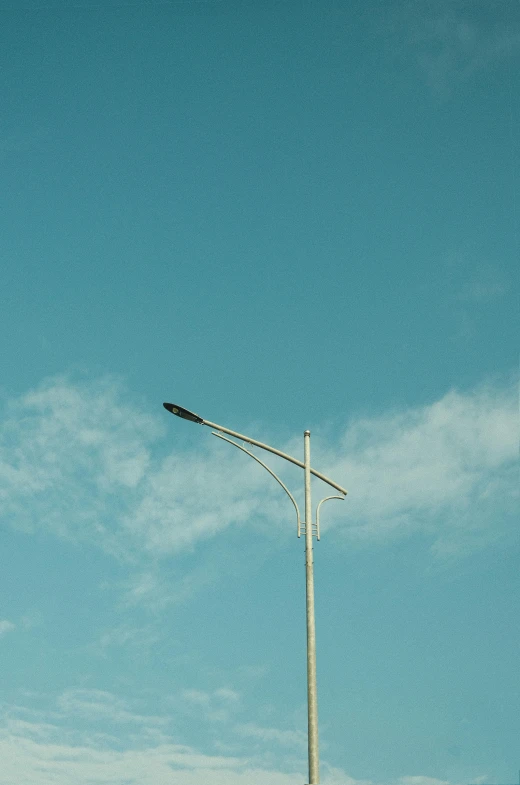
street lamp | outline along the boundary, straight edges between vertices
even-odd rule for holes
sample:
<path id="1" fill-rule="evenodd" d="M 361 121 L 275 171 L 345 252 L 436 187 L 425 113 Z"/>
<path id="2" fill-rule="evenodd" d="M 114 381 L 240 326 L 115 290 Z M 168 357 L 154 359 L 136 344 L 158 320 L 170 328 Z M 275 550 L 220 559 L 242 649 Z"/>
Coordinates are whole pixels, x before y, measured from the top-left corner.
<path id="1" fill-rule="evenodd" d="M 277 481 L 289 496 L 295 508 L 297 517 L 297 536 L 305 534 L 307 653 L 308 737 L 309 785 L 319 785 L 319 764 L 317 702 L 314 592 L 313 553 L 312 537 L 320 538 L 320 524 L 319 513 L 322 503 L 330 499 L 344 499 L 347 493 L 343 487 L 312 468 L 310 464 L 310 430 L 304 431 L 304 463 L 275 448 L 244 435 L 204 419 L 198 415 L 176 404 L 164 402 L 163 407 L 171 413 L 183 419 L 206 425 L 215 430 L 213 434 L 243 451 L 264 467 Z M 250 445 L 254 445 L 285 459 L 304 469 L 305 513 L 305 521 L 301 521 L 299 509 L 294 497 L 279 477 L 259 458 L 243 446 L 223 436 L 223 432 Z M 324 497 L 319 503 L 316 510 L 316 523 L 313 522 L 311 499 L 311 473 L 343 494 Z"/>

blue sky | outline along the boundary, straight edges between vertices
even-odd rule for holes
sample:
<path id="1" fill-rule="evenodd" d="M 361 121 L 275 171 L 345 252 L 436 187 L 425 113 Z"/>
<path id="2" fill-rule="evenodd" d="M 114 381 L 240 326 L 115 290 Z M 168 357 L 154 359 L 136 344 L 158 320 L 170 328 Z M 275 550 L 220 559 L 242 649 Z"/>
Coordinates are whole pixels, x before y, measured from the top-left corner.
<path id="1" fill-rule="evenodd" d="M 347 501 L 325 505 L 315 559 L 321 775 L 323 785 L 456 785 L 516 782 L 520 756 L 518 587 L 518 347 L 520 3 L 511 1 L 329 2 L 206 0 L 131 3 L 0 0 L 1 291 L 0 328 L 0 513 L 3 566 L 0 572 L 0 785 L 297 785 L 307 778 L 304 554 L 289 500 L 261 467 L 199 426 L 168 416 L 161 403 L 172 399 L 212 420 L 302 457 L 304 429 L 311 428 L 312 464 L 348 488 Z M 267 461 L 302 501 L 302 470 L 270 455 Z M 327 495 L 327 486 L 313 480 L 313 499 Z"/>

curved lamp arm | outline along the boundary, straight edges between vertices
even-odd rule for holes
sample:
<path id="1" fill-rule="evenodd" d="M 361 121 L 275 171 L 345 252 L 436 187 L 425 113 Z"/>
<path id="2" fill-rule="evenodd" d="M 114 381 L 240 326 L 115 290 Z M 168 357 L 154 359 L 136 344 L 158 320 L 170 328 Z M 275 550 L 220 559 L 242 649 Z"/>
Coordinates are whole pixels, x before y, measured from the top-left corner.
<path id="1" fill-rule="evenodd" d="M 209 421 L 199 418 L 197 421 L 218 431 L 221 431 L 248 443 L 259 447 L 283 458 L 304 469 L 306 465 L 301 461 L 279 450 L 259 441 Z M 347 490 L 337 483 L 311 467 L 310 470 L 311 473 L 343 494 L 347 495 Z"/>
<path id="2" fill-rule="evenodd" d="M 203 424 L 218 431 L 225 433 L 240 440 L 259 447 L 283 458 L 297 465 L 302 468 L 305 468 L 305 464 L 297 459 L 279 450 L 261 442 L 212 422 L 204 419 L 195 413 L 177 404 L 164 402 L 163 405 L 166 410 L 179 417 L 199 424 Z M 310 473 L 327 483 L 344 495 L 348 492 L 337 483 L 311 467 Z"/>
<path id="3" fill-rule="evenodd" d="M 319 514 L 320 508 L 323 503 L 328 500 L 333 499 L 345 500 L 345 496 L 332 495 L 334 496 L 329 496 L 322 499 L 319 503 L 316 510 L 316 524 L 317 540 L 320 540 L 320 527 Z"/>
<path id="4" fill-rule="evenodd" d="M 297 516 L 297 526 L 298 536 L 300 536 L 300 530 L 301 522 L 299 508 L 293 496 L 280 478 L 261 460 L 255 455 L 244 447 L 216 432 L 212 432 L 212 434 L 236 447 L 246 453 L 261 465 L 269 472 L 285 491 L 293 503 Z"/>

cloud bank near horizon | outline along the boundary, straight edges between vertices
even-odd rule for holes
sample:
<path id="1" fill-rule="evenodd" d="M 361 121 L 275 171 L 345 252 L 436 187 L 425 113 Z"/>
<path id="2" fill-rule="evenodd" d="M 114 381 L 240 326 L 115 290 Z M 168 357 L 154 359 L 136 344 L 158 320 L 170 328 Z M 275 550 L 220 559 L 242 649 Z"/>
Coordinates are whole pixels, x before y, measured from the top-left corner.
<path id="1" fill-rule="evenodd" d="M 171 724 L 172 719 L 168 714 L 153 716 L 141 713 L 130 703 L 111 693 L 95 689 L 75 688 L 53 696 L 45 696 L 49 705 L 36 709 L 14 704 L 0 704 L 0 785 L 22 782 L 26 785 L 73 785 L 80 782 L 104 785 L 123 782 L 132 785 L 199 785 L 300 785 L 306 765 L 305 734 L 297 730 L 260 727 L 253 723 L 237 724 L 234 717 L 226 717 L 228 742 L 224 749 L 205 752 L 183 742 Z M 321 765 L 323 785 L 372 785 L 369 780 L 357 780 L 323 760 Z M 457 785 L 447 781 L 419 775 L 404 775 L 386 785 Z M 207 713 L 207 706 L 216 696 L 229 705 L 229 695 L 217 695 L 230 691 L 221 690 L 211 695 L 198 690 L 201 715 Z M 208 719 L 222 728 L 222 717 L 218 714 Z M 179 695 L 176 701 L 189 701 L 189 696 Z"/>

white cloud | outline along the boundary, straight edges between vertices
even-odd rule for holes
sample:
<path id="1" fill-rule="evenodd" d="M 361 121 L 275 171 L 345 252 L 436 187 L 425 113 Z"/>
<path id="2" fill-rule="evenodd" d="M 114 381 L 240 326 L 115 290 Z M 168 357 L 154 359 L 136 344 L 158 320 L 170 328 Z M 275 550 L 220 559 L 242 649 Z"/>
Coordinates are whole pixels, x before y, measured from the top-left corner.
<path id="1" fill-rule="evenodd" d="M 164 717 L 144 715 L 131 711 L 125 702 L 107 691 L 83 688 L 71 688 L 62 693 L 57 700 L 58 708 L 63 714 L 80 716 L 92 721 L 104 720 L 115 724 L 128 723 L 140 725 L 161 725 L 165 723 Z"/>
<path id="2" fill-rule="evenodd" d="M 45 382 L 36 390 L 9 404 L 0 442 L 0 516 L 16 528 L 30 531 L 38 527 L 63 537 L 87 541 L 122 558 L 133 559 L 145 552 L 152 558 L 191 548 L 198 540 L 210 538 L 227 526 L 246 522 L 262 505 L 260 490 L 268 483 L 261 472 L 228 453 L 222 461 L 223 449 L 206 442 L 206 450 L 196 453 L 175 453 L 160 461 L 151 461 L 150 445 L 163 431 L 162 417 L 150 415 L 125 400 L 125 391 L 116 380 L 73 381 L 62 377 Z M 148 593 L 150 586 L 134 586 L 134 591 Z"/>
<path id="3" fill-rule="evenodd" d="M 259 726 L 254 723 L 245 723 L 247 724 L 235 725 L 235 731 L 240 735 L 246 737 L 255 738 L 270 744 L 275 743 L 281 746 L 291 748 L 306 749 L 307 741 L 307 737 L 302 731 L 273 728 L 268 728 Z"/>
<path id="4" fill-rule="evenodd" d="M 249 465 L 248 459 L 240 459 L 208 444 L 204 454 L 172 455 L 166 458 L 147 479 L 140 502 L 125 516 L 124 524 L 130 534 L 150 553 L 156 555 L 166 552 L 170 553 L 191 548 L 198 541 L 212 537 L 231 525 L 242 525 L 262 510 L 262 493 L 268 485 L 261 471 Z M 272 490 L 267 496 L 274 496 Z"/>
<path id="5" fill-rule="evenodd" d="M 104 657 L 113 656 L 112 651 L 115 649 L 127 649 L 131 648 L 135 654 L 141 656 L 150 652 L 160 639 L 160 633 L 156 626 L 150 624 L 143 626 L 137 626 L 126 623 L 117 625 L 113 625 L 101 632 L 96 642 L 92 644 L 90 648 L 96 655 Z"/>
<path id="6" fill-rule="evenodd" d="M 432 537 L 437 552 L 446 554 L 467 550 L 508 534 L 518 501 L 518 469 L 519 423 L 516 388 L 512 385 L 482 387 L 469 393 L 452 391 L 435 403 L 382 416 L 356 420 L 347 430 L 341 454 L 336 454 L 329 469 L 336 476 L 347 477 L 351 492 L 347 504 L 348 525 L 342 525 L 345 535 L 374 539 L 404 535 L 413 531 L 422 531 Z M 340 526 L 339 513 L 331 508 L 325 521 L 334 518 L 334 525 Z"/>
<path id="7" fill-rule="evenodd" d="M 52 725 L 31 726 L 6 727 L 0 731 L 0 757 L 2 761 L 0 772 L 0 785 L 76 785 L 81 782 L 97 785 L 186 785 L 300 785 L 304 781 L 306 762 L 304 757 L 295 771 L 284 772 L 249 756 L 209 755 L 189 746 L 170 742 L 152 746 L 138 745 L 122 750 L 109 745 L 106 739 L 95 742 L 90 738 L 74 744 L 67 739 L 67 733 Z M 371 785 L 370 780 L 355 780 L 344 771 L 323 761 L 321 767 L 321 785 Z M 397 779 L 398 785 L 451 785 L 446 781 L 428 777 L 416 776 Z"/>
<path id="8" fill-rule="evenodd" d="M 169 744 L 145 749 L 133 749 L 122 751 L 101 747 L 72 745 L 65 743 L 51 743 L 37 742 L 22 736 L 10 734 L 0 738 L 0 755 L 2 762 L 0 785 L 75 785 L 79 782 L 88 782 L 94 785 L 177 785 L 222 785 L 226 783 L 241 785 L 261 783 L 260 776 L 254 777 L 254 773 L 236 771 L 241 762 L 231 758 L 204 755 L 180 745 Z M 296 785 L 296 778 L 282 777 L 263 780 L 278 785 Z"/>
<path id="9" fill-rule="evenodd" d="M 24 629 L 29 630 L 37 627 L 41 627 L 44 623 L 43 616 L 40 611 L 33 611 L 26 614 L 21 618 L 21 624 Z"/>
<path id="10" fill-rule="evenodd" d="M 188 711 L 193 710 L 199 718 L 209 722 L 215 722 L 219 723 L 228 722 L 231 716 L 240 710 L 240 694 L 231 688 L 220 688 L 211 692 L 194 689 L 185 689 L 180 692 L 180 702 L 184 704 L 183 708 Z"/>
<path id="11" fill-rule="evenodd" d="M 239 693 L 232 689 L 228 688 L 220 688 L 215 691 L 215 696 L 225 702 L 233 705 L 238 703 L 240 699 Z"/>
<path id="12" fill-rule="evenodd" d="M 405 776 L 398 779 L 399 785 L 449 785 L 449 781 L 434 778 L 425 776 Z"/>
<path id="13" fill-rule="evenodd" d="M 58 701 L 59 713 L 51 712 L 48 719 L 34 715 L 30 720 L 21 720 L 19 707 L 5 706 L 3 720 L 0 724 L 0 785 L 76 785 L 79 781 L 99 785 L 205 785 L 301 785 L 305 763 L 303 757 L 299 768 L 284 773 L 257 755 L 253 758 L 247 754 L 221 755 L 208 754 L 166 735 L 161 743 L 151 743 L 146 732 L 133 736 L 130 744 L 98 732 L 72 730 L 66 723 L 71 711 L 85 713 L 93 726 L 97 726 L 107 707 L 113 722 L 128 725 L 128 712 L 125 702 L 108 693 L 95 690 L 74 690 L 65 692 Z M 235 700 L 235 692 L 226 688 L 213 694 L 224 700 Z M 334 785 L 340 780 L 325 776 L 322 785 Z M 355 783 L 345 775 L 345 782 Z"/>
<path id="14" fill-rule="evenodd" d="M 14 629 L 15 629 L 15 624 L 7 620 L 1 620 L 0 623 L 0 637 L 4 636 L 6 634 Z"/>
<path id="15" fill-rule="evenodd" d="M 120 514 L 120 497 L 125 495 L 124 507 L 149 468 L 150 458 L 148 445 L 159 433 L 158 420 L 128 404 L 118 383 L 110 379 L 76 382 L 61 377 L 44 382 L 37 390 L 9 404 L 0 442 L 0 514 L 15 527 L 31 530 L 40 527 L 65 537 L 95 541 L 106 550 L 125 551 L 124 542 L 114 534 L 112 522 L 115 514 Z"/>
<path id="16" fill-rule="evenodd" d="M 517 22 L 505 13 L 481 13 L 477 3 L 468 3 L 457 0 L 440 0 L 434 4 L 421 0 L 412 0 L 400 7 L 395 23 L 406 33 L 406 51 L 410 42 L 413 46 L 418 66 L 427 85 L 435 96 L 442 98 L 448 96 L 455 87 L 466 82 L 475 75 L 518 52 L 520 45 L 520 30 Z"/>
<path id="17" fill-rule="evenodd" d="M 207 439 L 198 451 L 175 451 L 163 458 L 154 456 L 151 445 L 162 433 L 161 419 L 128 402 L 123 386 L 113 380 L 73 381 L 61 376 L 9 405 L 0 441 L 0 513 L 4 521 L 30 531 L 37 527 L 59 536 L 85 541 L 121 558 L 133 560 L 137 569 L 123 588 L 129 603 L 159 606 L 163 597 L 171 601 L 170 579 L 160 572 L 164 557 L 187 550 L 232 526 L 261 525 L 267 516 L 286 530 L 293 511 L 278 486 L 256 463 L 217 440 Z M 430 537 L 437 556 L 461 553 L 507 535 L 516 497 L 516 463 L 518 451 L 518 409 L 514 386 L 496 382 L 469 392 L 451 391 L 435 403 L 382 415 L 361 417 L 350 423 L 339 446 L 334 444 L 318 468 L 347 486 L 351 492 L 344 504 L 324 508 L 321 530 L 372 541 L 420 530 Z M 177 601 L 218 576 L 205 569 L 198 574 L 178 577 Z"/>
<path id="18" fill-rule="evenodd" d="M 93 785 L 266 785 L 302 785 L 307 767 L 305 733 L 261 727 L 252 723 L 229 726 L 232 736 L 229 753 L 211 754 L 186 743 L 167 728 L 174 724 L 170 715 L 155 718 L 162 731 L 150 733 L 150 717 L 132 712 L 128 702 L 108 692 L 94 689 L 77 688 L 64 691 L 54 702 L 54 707 L 47 711 L 0 703 L 0 785 L 75 785 L 88 782 Z M 323 758 L 321 766 L 321 785 L 371 785 L 370 780 L 356 780 Z M 228 687 L 209 693 L 197 690 L 189 690 L 193 705 L 200 706 L 201 713 L 216 698 L 234 703 L 240 696 Z M 448 781 L 415 774 L 390 781 L 386 785 L 453 785 Z M 114 727 L 114 735 L 103 731 L 100 727 L 107 714 Z M 259 741 L 263 746 L 251 750 L 253 740 Z M 86 720 L 83 728 L 78 728 L 79 718 Z M 291 747 L 298 754 L 289 759 Z M 126 729 L 133 725 L 133 733 L 128 735 Z M 276 761 L 275 747 L 281 748 Z"/>
<path id="19" fill-rule="evenodd" d="M 461 294 L 461 299 L 478 303 L 483 303 L 492 301 L 501 297 L 508 291 L 508 287 L 500 281 L 484 280 L 474 280 L 466 285 Z"/>
<path id="20" fill-rule="evenodd" d="M 460 300 L 478 305 L 492 302 L 502 297 L 508 293 L 510 289 L 510 282 L 504 273 L 496 266 L 488 264 L 475 264 L 474 261 L 471 265 L 471 273 L 461 290 L 459 296 Z"/>

